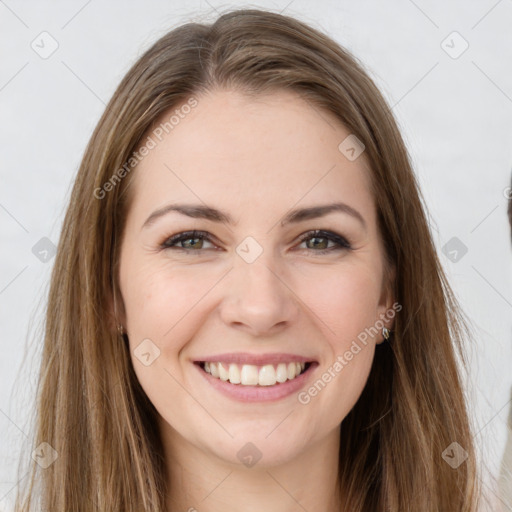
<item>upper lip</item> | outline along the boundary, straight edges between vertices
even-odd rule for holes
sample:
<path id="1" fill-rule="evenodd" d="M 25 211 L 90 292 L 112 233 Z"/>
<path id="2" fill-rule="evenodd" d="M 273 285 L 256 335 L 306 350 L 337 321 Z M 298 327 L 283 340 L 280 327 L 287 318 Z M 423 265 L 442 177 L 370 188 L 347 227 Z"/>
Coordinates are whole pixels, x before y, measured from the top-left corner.
<path id="1" fill-rule="evenodd" d="M 209 362 L 214 363 L 218 362 L 238 364 L 245 364 L 260 365 L 286 363 L 293 362 L 306 363 L 315 361 L 313 358 L 289 353 L 270 353 L 262 354 L 240 353 L 226 353 L 207 356 L 200 358 L 195 358 L 193 362 Z"/>

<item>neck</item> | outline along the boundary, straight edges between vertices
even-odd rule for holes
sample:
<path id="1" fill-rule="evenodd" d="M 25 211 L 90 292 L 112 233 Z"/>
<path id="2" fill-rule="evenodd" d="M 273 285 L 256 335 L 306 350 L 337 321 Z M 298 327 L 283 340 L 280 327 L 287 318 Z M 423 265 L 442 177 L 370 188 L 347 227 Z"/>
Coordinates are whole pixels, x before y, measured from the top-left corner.
<path id="1" fill-rule="evenodd" d="M 222 512 L 244 510 L 244 512 L 292 512 L 308 510 L 321 510 L 327 512 L 339 512 L 341 503 L 338 485 L 339 427 L 332 431 L 328 436 L 293 459 L 272 465 L 264 465 L 262 460 L 250 467 L 220 459 L 208 451 L 190 443 L 164 422 L 162 433 L 167 462 L 168 485 L 167 502 L 167 512 Z"/>

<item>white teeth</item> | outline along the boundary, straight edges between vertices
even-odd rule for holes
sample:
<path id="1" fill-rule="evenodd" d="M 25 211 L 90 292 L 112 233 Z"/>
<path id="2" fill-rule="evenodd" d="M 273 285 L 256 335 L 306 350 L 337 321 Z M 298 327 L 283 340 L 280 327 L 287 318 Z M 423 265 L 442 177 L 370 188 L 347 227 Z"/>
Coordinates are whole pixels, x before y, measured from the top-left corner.
<path id="1" fill-rule="evenodd" d="M 220 362 L 218 365 L 219 372 L 219 376 L 221 380 L 226 381 L 229 379 L 229 372 Z"/>
<path id="2" fill-rule="evenodd" d="M 238 384 L 241 383 L 241 378 L 240 371 L 237 364 L 230 364 L 229 367 L 229 381 L 234 384 Z"/>
<path id="3" fill-rule="evenodd" d="M 287 379 L 287 365 L 283 363 L 281 363 L 277 365 L 277 367 L 276 378 L 277 382 L 284 383 Z"/>
<path id="4" fill-rule="evenodd" d="M 307 363 L 290 362 L 292 363 L 280 363 L 275 366 L 270 364 L 259 367 L 255 365 L 246 364 L 242 365 L 217 362 L 205 362 L 203 367 L 206 372 L 223 381 L 228 381 L 233 384 L 239 384 L 249 386 L 271 386 L 291 380 L 300 375 L 305 369 Z"/>
<path id="5" fill-rule="evenodd" d="M 260 386 L 268 386 L 276 384 L 276 372 L 273 365 L 265 365 L 260 369 L 259 374 L 259 380 L 258 382 Z"/>
<path id="6" fill-rule="evenodd" d="M 256 366 L 252 365 L 243 365 L 241 372 L 241 385 L 258 385 L 258 370 Z"/>

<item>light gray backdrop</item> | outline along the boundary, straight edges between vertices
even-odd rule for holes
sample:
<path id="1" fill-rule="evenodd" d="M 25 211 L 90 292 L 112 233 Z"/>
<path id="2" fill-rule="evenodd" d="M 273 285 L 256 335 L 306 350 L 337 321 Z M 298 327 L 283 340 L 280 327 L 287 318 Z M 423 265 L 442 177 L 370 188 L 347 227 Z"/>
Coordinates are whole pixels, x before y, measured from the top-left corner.
<path id="1" fill-rule="evenodd" d="M 512 4 L 511 0 L 454 1 L 398 0 L 386 3 L 375 0 L 355 2 L 281 0 L 251 3 L 206 1 L 47 1 L 0 0 L 0 37 L 2 58 L 0 68 L 0 173 L 0 269 L 0 511 L 9 509 L 17 483 L 15 469 L 22 441 L 26 443 L 41 342 L 31 345 L 24 360 L 26 343 L 41 320 L 53 258 L 52 245 L 56 244 L 70 188 L 88 139 L 114 89 L 136 58 L 153 42 L 170 29 L 188 20 L 209 21 L 231 7 L 265 7 L 298 17 L 329 34 L 361 59 L 393 108 L 407 142 L 431 216 L 431 223 L 440 257 L 458 297 L 472 322 L 478 343 L 470 352 L 471 378 L 466 387 L 477 427 L 476 440 L 491 474 L 497 477 L 506 441 L 512 379 L 512 251 L 506 213 L 512 162 L 512 30 Z M 486 485 L 493 485 L 490 477 L 485 479 Z"/>

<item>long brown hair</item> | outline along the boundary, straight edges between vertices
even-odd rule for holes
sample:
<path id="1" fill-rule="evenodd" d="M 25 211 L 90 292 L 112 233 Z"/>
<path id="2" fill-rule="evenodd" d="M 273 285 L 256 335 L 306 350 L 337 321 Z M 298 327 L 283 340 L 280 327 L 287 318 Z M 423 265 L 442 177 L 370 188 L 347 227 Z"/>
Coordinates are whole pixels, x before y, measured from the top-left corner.
<path id="1" fill-rule="evenodd" d="M 395 319 L 392 341 L 377 346 L 371 373 L 361 397 L 341 425 L 339 476 L 346 508 L 352 512 L 370 511 L 475 512 L 480 494 L 475 450 L 458 361 L 466 364 L 463 343 L 471 334 L 439 261 L 425 214 L 426 210 L 403 139 L 388 105 L 359 61 L 326 35 L 294 18 L 263 10 L 247 9 L 227 12 L 211 24 L 189 23 L 172 30 L 150 47 L 126 74 L 106 108 L 87 147 L 76 178 L 62 228 L 50 286 L 35 415 L 34 448 L 46 441 L 59 456 L 46 470 L 33 461 L 29 489 L 17 496 L 17 511 L 30 511 L 38 481 L 42 507 L 54 511 L 164 511 L 167 476 L 162 445 L 157 431 L 156 410 L 140 387 L 131 364 L 126 340 L 116 332 L 114 303 L 119 294 L 117 270 L 120 243 L 131 198 L 129 186 L 137 169 L 126 165 L 144 141 L 149 129 L 166 112 L 217 86 L 257 95 L 285 89 L 294 91 L 320 111 L 328 110 L 364 143 L 388 270 L 394 267 L 393 296 L 403 307 Z M 468 458 L 455 469 L 447 462 L 446 451 L 463 449 Z"/>

